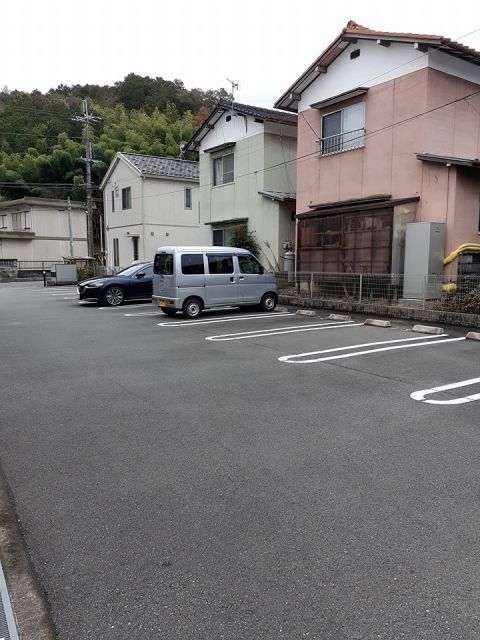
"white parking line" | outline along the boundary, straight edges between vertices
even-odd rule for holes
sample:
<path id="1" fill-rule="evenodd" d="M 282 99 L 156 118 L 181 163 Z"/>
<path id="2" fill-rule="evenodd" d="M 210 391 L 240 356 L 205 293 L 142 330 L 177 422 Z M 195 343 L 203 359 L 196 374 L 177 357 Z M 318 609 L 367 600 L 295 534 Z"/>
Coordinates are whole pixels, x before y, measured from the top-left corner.
<path id="1" fill-rule="evenodd" d="M 448 400 L 438 400 L 426 399 L 426 396 L 444 391 L 455 389 L 480 383 L 480 377 L 471 379 L 427 389 L 422 390 L 411 393 L 410 397 L 415 400 L 428 404 L 443 405 L 456 405 L 463 404 L 474 401 L 480 400 L 480 393 L 452 399 Z"/>
<path id="2" fill-rule="evenodd" d="M 60 293 L 50 293 L 51 296 L 63 296 L 67 294 L 71 294 L 72 295 L 77 292 L 73 291 L 75 290 L 67 290 Z M 78 294 L 77 295 L 78 297 Z"/>
<path id="3" fill-rule="evenodd" d="M 177 326 L 189 326 L 197 324 L 205 324 L 230 322 L 252 319 L 274 319 L 280 317 L 295 315 L 289 312 L 281 313 L 270 314 L 260 313 L 252 315 L 243 315 L 232 317 L 209 320 L 211 319 L 197 320 L 174 321 L 176 319 L 161 323 L 157 326 L 179 327 Z"/>
<path id="4" fill-rule="evenodd" d="M 126 306 L 117 306 L 113 307 L 109 306 L 100 306 L 99 305 L 98 310 L 120 311 L 125 311 Z M 136 304 L 128 305 L 127 308 L 138 308 L 142 307 L 145 308 L 148 303 L 148 302 L 143 303 L 145 304 Z"/>
<path id="5" fill-rule="evenodd" d="M 124 316 L 127 317 L 134 317 L 153 316 L 161 316 L 165 315 L 161 312 L 139 312 L 137 313 L 125 313 Z"/>
<path id="6" fill-rule="evenodd" d="M 206 337 L 205 340 L 216 341 L 226 341 L 246 339 L 260 337 L 267 337 L 292 333 L 311 331 L 316 331 L 326 329 L 348 328 L 350 327 L 363 326 L 363 323 L 353 323 L 353 321 L 348 321 L 340 323 L 338 322 L 323 323 L 307 326 L 298 325 L 294 327 L 284 328 L 272 328 L 264 330 L 260 330 L 230 334 L 218 335 Z"/>
<path id="7" fill-rule="evenodd" d="M 447 334 L 441 334 L 441 335 L 423 336 L 418 337 L 384 341 L 360 344 L 317 351 L 284 356 L 280 357 L 279 361 L 291 364 L 309 364 L 353 357 L 367 354 L 401 349 L 435 345 L 465 340 L 465 337 L 455 338 L 447 338 Z M 393 346 L 390 346 L 372 349 L 342 353 L 338 355 L 328 355 L 323 357 L 304 360 L 293 360 L 309 356 L 334 353 L 353 350 L 359 348 L 375 346 L 385 344 Z M 425 342 L 426 340 L 430 340 L 430 342 Z M 424 342 L 419 342 L 422 339 Z"/>

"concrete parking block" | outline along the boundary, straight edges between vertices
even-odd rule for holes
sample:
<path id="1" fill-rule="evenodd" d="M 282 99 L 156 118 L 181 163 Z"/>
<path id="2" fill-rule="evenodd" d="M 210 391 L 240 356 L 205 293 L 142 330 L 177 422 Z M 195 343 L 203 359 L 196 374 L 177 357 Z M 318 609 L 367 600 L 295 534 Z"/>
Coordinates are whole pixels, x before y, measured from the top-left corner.
<path id="1" fill-rule="evenodd" d="M 289 308 L 285 306 L 276 306 L 275 310 L 276 312 L 280 312 L 285 313 L 289 311 Z"/>
<path id="2" fill-rule="evenodd" d="M 480 332 L 468 332 L 466 336 L 467 339 L 472 340 L 480 341 Z"/>
<path id="3" fill-rule="evenodd" d="M 316 315 L 316 312 L 312 310 L 302 309 L 300 309 L 296 311 L 296 315 L 302 315 L 306 316 L 313 317 Z"/>
<path id="4" fill-rule="evenodd" d="M 387 320 L 373 319 L 367 319 L 364 323 L 364 325 L 371 326 L 390 328 L 391 326 L 391 322 Z"/>
<path id="5" fill-rule="evenodd" d="M 351 316 L 350 315 L 334 314 L 330 314 L 328 317 L 328 319 L 332 320 L 343 321 L 349 321 L 351 320 Z"/>
<path id="6" fill-rule="evenodd" d="M 415 325 L 411 331 L 429 334 L 433 334 L 437 335 L 444 334 L 445 332 L 441 327 L 437 327 L 422 325 Z"/>

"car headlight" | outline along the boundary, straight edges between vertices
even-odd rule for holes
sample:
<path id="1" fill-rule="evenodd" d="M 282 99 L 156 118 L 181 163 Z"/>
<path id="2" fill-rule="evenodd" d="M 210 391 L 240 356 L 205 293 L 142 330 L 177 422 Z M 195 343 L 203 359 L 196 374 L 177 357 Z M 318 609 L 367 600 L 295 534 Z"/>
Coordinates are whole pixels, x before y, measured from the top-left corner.
<path id="1" fill-rule="evenodd" d="M 104 284 L 104 281 L 95 281 L 97 282 L 90 283 L 86 285 L 84 285 L 88 288 L 96 288 Z"/>

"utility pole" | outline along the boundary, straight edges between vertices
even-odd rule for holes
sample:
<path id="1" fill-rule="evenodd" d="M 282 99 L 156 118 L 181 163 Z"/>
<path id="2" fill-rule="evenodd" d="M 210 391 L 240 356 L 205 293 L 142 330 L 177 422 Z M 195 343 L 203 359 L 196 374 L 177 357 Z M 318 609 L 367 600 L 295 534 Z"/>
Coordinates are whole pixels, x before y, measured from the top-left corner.
<path id="1" fill-rule="evenodd" d="M 85 125 L 85 135 L 86 157 L 81 159 L 86 162 L 86 185 L 87 225 L 87 249 L 89 257 L 94 258 L 93 218 L 92 186 L 91 175 L 92 153 L 90 139 L 90 123 L 101 121 L 100 118 L 90 115 L 88 109 L 88 103 L 87 98 L 82 100 L 82 106 L 83 112 L 82 116 L 73 116 L 72 120 L 79 122 Z"/>

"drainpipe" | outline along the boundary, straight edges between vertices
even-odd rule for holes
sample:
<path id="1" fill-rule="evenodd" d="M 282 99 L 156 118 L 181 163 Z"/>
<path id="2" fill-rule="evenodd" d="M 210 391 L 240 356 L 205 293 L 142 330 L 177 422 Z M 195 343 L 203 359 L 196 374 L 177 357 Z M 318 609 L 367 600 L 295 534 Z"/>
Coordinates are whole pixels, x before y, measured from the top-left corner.
<path id="1" fill-rule="evenodd" d="M 298 253 L 298 225 L 299 221 L 297 217 L 295 219 L 295 287 L 297 284 L 297 273 Z"/>
<path id="2" fill-rule="evenodd" d="M 447 171 L 447 185 L 446 196 L 445 219 L 445 235 L 449 234 L 448 233 L 448 217 L 449 201 L 450 185 L 450 181 L 451 163 L 446 163 Z M 452 275 L 453 270 L 453 266 L 454 265 L 450 264 L 448 269 L 450 278 Z M 457 275 L 458 273 L 458 262 L 457 264 Z M 445 246 L 444 248 L 444 254 L 445 252 Z"/>

